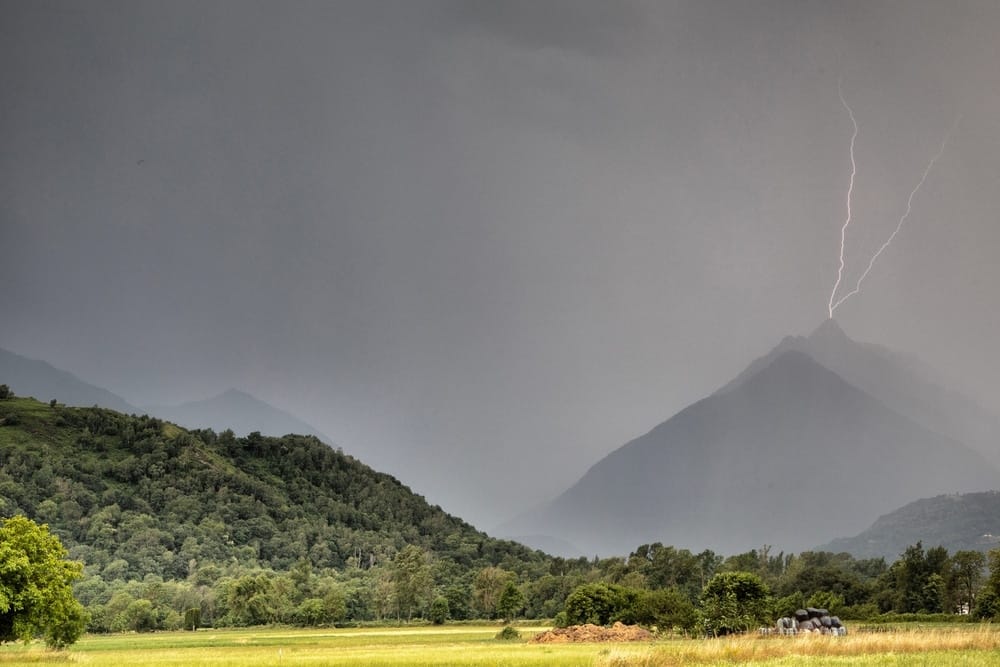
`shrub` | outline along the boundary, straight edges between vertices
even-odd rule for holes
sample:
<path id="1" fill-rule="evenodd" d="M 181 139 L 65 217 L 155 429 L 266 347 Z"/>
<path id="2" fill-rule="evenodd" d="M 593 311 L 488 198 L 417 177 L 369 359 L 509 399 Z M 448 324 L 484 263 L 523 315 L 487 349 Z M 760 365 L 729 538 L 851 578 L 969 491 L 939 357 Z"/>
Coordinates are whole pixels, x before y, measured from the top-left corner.
<path id="1" fill-rule="evenodd" d="M 757 575 L 747 572 L 723 572 L 713 576 L 701 594 L 701 622 L 704 632 L 713 635 L 723 635 L 747 631 L 757 626 L 770 624 L 770 596 L 768 588 Z"/>
<path id="2" fill-rule="evenodd" d="M 634 622 L 636 604 L 639 598 L 639 591 L 613 584 L 592 583 L 579 586 L 567 597 L 565 608 L 568 624 L 584 624 L 607 625 L 615 621 Z"/>
<path id="3" fill-rule="evenodd" d="M 495 639 L 508 641 L 511 640 L 517 640 L 521 638 L 520 632 L 510 625 L 505 625 L 495 637 Z"/>
<path id="4" fill-rule="evenodd" d="M 184 611 L 184 625 L 185 629 L 192 631 L 196 630 L 201 624 L 201 610 L 198 608 L 190 608 Z"/>
<path id="5" fill-rule="evenodd" d="M 662 589 L 651 591 L 641 591 L 634 606 L 632 617 L 623 620 L 649 627 L 654 626 L 662 630 L 679 629 L 687 631 L 694 629 L 697 623 L 697 613 L 691 602 L 681 593 L 675 589 Z"/>
<path id="6" fill-rule="evenodd" d="M 448 599 L 443 596 L 439 596 L 433 600 L 430 610 L 430 619 L 433 624 L 438 625 L 444 624 L 449 617 L 450 611 Z"/>

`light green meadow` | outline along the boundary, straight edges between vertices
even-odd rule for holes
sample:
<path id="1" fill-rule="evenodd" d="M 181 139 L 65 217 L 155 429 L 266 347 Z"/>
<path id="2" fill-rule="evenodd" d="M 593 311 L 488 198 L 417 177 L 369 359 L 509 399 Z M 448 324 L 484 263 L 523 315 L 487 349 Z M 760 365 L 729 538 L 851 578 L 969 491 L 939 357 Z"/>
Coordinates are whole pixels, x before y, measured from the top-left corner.
<path id="1" fill-rule="evenodd" d="M 909 629 L 897 632 L 843 637 L 741 637 L 722 639 L 671 639 L 629 644 L 533 644 L 525 641 L 541 629 L 522 628 L 522 641 L 501 641 L 494 639 L 498 626 L 448 626 L 432 627 L 311 630 L 268 628 L 96 636 L 87 636 L 66 652 L 48 651 L 40 644 L 0 647 L 0 666 L 50 664 L 106 666 L 133 665 L 144 667 L 189 666 L 227 667 L 300 665 L 396 667 L 400 666 L 429 667 L 468 665 L 474 667 L 577 667 L 661 667 L 679 665 L 748 665 L 787 666 L 807 663 L 811 666 L 882 665 L 950 667 L 1000 665 L 1000 632 L 989 625 L 942 629 Z"/>

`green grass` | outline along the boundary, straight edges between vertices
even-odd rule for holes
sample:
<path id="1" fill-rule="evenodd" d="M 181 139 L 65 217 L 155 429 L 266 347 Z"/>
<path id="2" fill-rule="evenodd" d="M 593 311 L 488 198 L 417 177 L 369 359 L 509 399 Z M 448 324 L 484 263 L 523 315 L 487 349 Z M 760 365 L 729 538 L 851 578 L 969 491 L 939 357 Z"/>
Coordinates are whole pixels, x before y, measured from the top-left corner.
<path id="1" fill-rule="evenodd" d="M 0 650 L 0 665 L 55 663 L 81 665 L 115 665 L 140 664 L 144 667 L 191 666 L 231 667 L 252 665 L 395 666 L 433 667 L 452 665 L 531 667 L 549 665 L 566 667 L 590 665 L 605 647 L 600 645 L 551 646 L 495 640 L 498 626 L 476 626 L 317 630 L 283 629 L 209 630 L 102 636 L 87 636 L 65 653 L 52 653 L 39 646 L 13 646 Z M 529 639 L 539 628 L 521 628 L 522 636 Z"/>
<path id="2" fill-rule="evenodd" d="M 303 666 L 441 667 L 461 664 L 473 667 L 667 667 L 677 665 L 737 665 L 777 667 L 807 663 L 812 667 L 897 665 L 939 667 L 1000 665 L 1000 631 L 990 626 L 969 626 L 944 629 L 913 628 L 885 633 L 855 633 L 846 637 L 740 637 L 720 639 L 671 639 L 635 644 L 531 644 L 526 641 L 541 628 L 519 627 L 525 641 L 497 641 L 498 625 L 463 626 L 307 630 L 275 628 L 87 636 L 67 652 L 49 652 L 40 644 L 0 647 L 0 666 L 48 664 L 105 666 L 114 665 L 140 665 L 144 667 L 204 666 L 208 667 Z"/>

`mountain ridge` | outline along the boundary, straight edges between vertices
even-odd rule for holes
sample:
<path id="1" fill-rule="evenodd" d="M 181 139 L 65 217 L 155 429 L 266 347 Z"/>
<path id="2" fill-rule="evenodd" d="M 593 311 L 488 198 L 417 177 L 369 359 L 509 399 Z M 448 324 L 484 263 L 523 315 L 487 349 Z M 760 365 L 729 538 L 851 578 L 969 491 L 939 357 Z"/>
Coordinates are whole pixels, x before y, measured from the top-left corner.
<path id="1" fill-rule="evenodd" d="M 245 436 L 253 432 L 271 436 L 279 436 L 287 434 L 312 435 L 329 444 L 333 444 L 333 439 L 322 433 L 316 428 L 288 411 L 276 407 L 240 389 L 231 388 L 205 399 L 194 400 L 171 406 L 148 406 L 143 409 L 153 415 L 190 428 L 211 428 L 218 431 L 229 429 L 239 436 Z"/>
<path id="2" fill-rule="evenodd" d="M 0 382 L 7 384 L 16 392 L 45 401 L 53 399 L 70 406 L 86 407 L 97 405 L 128 414 L 138 413 L 142 411 L 122 397 L 106 389 L 87 382 L 70 372 L 60 369 L 45 361 L 28 358 L 0 347 Z"/>
<path id="3" fill-rule="evenodd" d="M 849 553 L 858 558 L 883 557 L 890 561 L 899 557 L 907 547 L 921 540 L 925 546 L 943 546 L 952 552 L 959 550 L 989 551 L 1000 546 L 1000 491 L 959 494 L 944 494 L 914 501 L 881 516 L 867 529 L 852 537 L 838 538 L 820 546 L 818 550 Z"/>
<path id="4" fill-rule="evenodd" d="M 272 405 L 240 389 L 232 388 L 209 398 L 189 401 L 175 405 L 147 406 L 138 407 L 122 397 L 42 360 L 31 359 L 0 348 L 0 382 L 7 384 L 17 393 L 46 401 L 52 399 L 69 406 L 82 407 L 98 406 L 127 414 L 149 414 L 191 428 L 211 428 L 218 431 L 230 429 L 242 437 L 256 431 L 266 435 L 277 436 L 288 434 L 312 435 L 329 444 L 334 444 L 334 440 L 292 413 Z"/>
<path id="5" fill-rule="evenodd" d="M 805 549 L 826 540 L 810 538 L 855 532 L 864 528 L 875 517 L 913 499 L 914 489 L 935 493 L 981 490 L 996 487 L 1000 474 L 979 454 L 956 440 L 925 428 L 846 380 L 800 349 L 802 337 L 786 337 L 771 353 L 755 360 L 728 384 L 607 455 L 588 470 L 578 482 L 544 506 L 505 525 L 504 534 L 541 534 L 563 539 L 595 553 L 623 553 L 636 543 L 659 541 L 680 546 L 737 552 L 769 543 L 785 550 Z M 813 341 L 851 341 L 833 321 L 819 327 Z"/>

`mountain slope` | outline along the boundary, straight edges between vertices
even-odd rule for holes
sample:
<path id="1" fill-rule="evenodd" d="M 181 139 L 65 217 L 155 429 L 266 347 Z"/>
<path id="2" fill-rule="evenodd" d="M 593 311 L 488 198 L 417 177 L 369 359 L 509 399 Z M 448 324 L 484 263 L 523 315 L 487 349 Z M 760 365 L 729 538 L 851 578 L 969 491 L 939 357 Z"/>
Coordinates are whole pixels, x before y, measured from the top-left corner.
<path id="1" fill-rule="evenodd" d="M 918 500 L 880 517 L 866 530 L 852 538 L 838 538 L 818 548 L 825 551 L 848 552 L 858 558 L 883 557 L 890 561 L 897 559 L 907 547 L 921 540 L 926 547 L 942 545 L 950 551 L 963 550 L 987 551 L 1000 546 L 1000 492 L 992 492 L 944 495 Z"/>
<path id="2" fill-rule="evenodd" d="M 130 416 L 104 409 L 53 407 L 25 397 L 0 401 L 0 515 L 22 514 L 48 523 L 70 547 L 71 554 L 106 579 L 142 579 L 147 573 L 178 580 L 213 567 L 215 573 L 235 565 L 286 570 L 304 559 L 314 568 L 341 568 L 350 562 L 367 567 L 390 558 L 407 544 L 415 544 L 464 571 L 502 563 L 513 569 L 545 563 L 545 556 L 516 543 L 493 539 L 416 495 L 391 476 L 376 471 L 308 436 L 234 438 L 231 434 L 184 430 L 155 418 Z"/>
<path id="3" fill-rule="evenodd" d="M 928 429 L 959 441 L 982 454 L 995 466 L 1000 466 L 1000 419 L 960 393 L 946 390 L 933 372 L 915 360 L 907 358 L 879 345 L 854 341 L 848 337 L 833 319 L 828 319 L 807 337 L 787 337 L 767 355 L 756 360 L 742 373 L 719 392 L 728 391 L 788 349 L 802 351 L 855 386 L 872 395 L 887 406 Z"/>
<path id="4" fill-rule="evenodd" d="M 95 405 L 131 414 L 139 412 L 137 408 L 131 405 L 123 398 L 107 390 L 85 382 L 69 372 L 58 369 L 43 361 L 29 359 L 0 348 L 0 383 L 7 384 L 18 394 L 24 396 L 31 396 L 43 401 L 54 399 L 69 406 L 91 406 Z"/>
<path id="5" fill-rule="evenodd" d="M 236 435 L 243 436 L 256 432 L 266 435 L 277 436 L 291 433 L 314 436 L 328 443 L 334 442 L 306 422 L 247 393 L 234 389 L 229 389 L 221 394 L 207 399 L 188 402 L 174 406 L 158 406 L 145 408 L 150 414 L 190 428 L 210 428 L 217 431 L 231 429 Z"/>
<path id="6" fill-rule="evenodd" d="M 625 553 L 635 545 L 656 540 L 688 548 L 738 552 L 768 543 L 786 551 L 808 548 L 835 535 L 860 531 L 875 517 L 922 494 L 991 489 L 1000 481 L 1000 474 L 980 456 L 959 443 L 916 425 L 799 351 L 785 348 L 720 392 L 698 402 L 596 463 L 578 483 L 545 507 L 504 527 L 507 534 L 550 534 L 597 553 Z"/>

